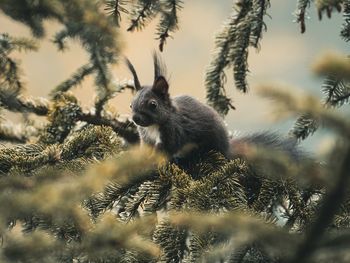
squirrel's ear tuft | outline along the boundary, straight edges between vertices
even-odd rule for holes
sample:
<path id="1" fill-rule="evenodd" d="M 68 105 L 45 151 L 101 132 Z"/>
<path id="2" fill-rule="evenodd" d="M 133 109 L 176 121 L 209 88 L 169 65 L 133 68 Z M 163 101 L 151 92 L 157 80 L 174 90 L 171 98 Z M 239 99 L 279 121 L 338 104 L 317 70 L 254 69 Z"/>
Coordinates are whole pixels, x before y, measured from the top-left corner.
<path id="1" fill-rule="evenodd" d="M 125 57 L 124 58 L 125 62 L 128 68 L 132 74 L 134 79 L 134 84 L 136 92 L 137 91 L 141 90 L 141 88 L 142 88 L 139 80 L 135 69 L 131 62 Z"/>
<path id="2" fill-rule="evenodd" d="M 168 93 L 169 85 L 167 81 L 163 76 L 160 76 L 155 79 L 152 89 L 156 94 L 164 96 L 169 94 Z"/>

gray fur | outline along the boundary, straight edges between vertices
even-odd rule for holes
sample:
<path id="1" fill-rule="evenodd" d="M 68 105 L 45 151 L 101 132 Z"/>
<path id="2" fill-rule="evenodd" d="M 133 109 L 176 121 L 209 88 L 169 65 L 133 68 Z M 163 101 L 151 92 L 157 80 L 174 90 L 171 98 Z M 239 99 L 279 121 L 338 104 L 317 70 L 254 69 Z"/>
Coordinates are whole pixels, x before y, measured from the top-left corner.
<path id="1" fill-rule="evenodd" d="M 153 56 L 154 64 L 154 82 L 152 86 L 145 86 L 140 89 L 135 96 L 131 105 L 133 112 L 133 119 L 138 127 L 139 134 L 142 142 L 156 147 L 171 157 L 187 154 L 195 150 L 201 152 L 206 152 L 211 150 L 215 150 L 222 153 L 227 157 L 229 153 L 229 140 L 226 128 L 222 120 L 216 111 L 193 98 L 189 96 L 179 96 L 171 99 L 168 91 L 169 87 L 168 81 L 164 77 L 166 71 L 165 66 L 157 54 L 155 52 Z M 134 77 L 137 75 L 132 71 Z"/>
<path id="2" fill-rule="evenodd" d="M 230 141 L 230 150 L 231 148 L 230 158 L 242 157 L 240 151 L 235 149 L 240 147 L 239 146 L 244 144 L 262 148 L 268 150 L 286 152 L 294 161 L 299 162 L 304 158 L 308 158 L 307 154 L 300 149 L 299 148 L 296 139 L 292 138 L 282 138 L 279 134 L 272 132 L 260 132 L 249 135 L 246 135 L 241 137 L 235 138 Z"/>
<path id="3" fill-rule="evenodd" d="M 220 152 L 227 156 L 229 148 L 229 141 L 227 132 L 224 124 L 221 118 L 214 110 L 195 99 L 189 96 L 179 96 L 172 99 L 168 98 L 160 98 L 154 93 L 150 87 L 144 87 L 136 96 L 132 104 L 134 118 L 138 116 L 136 121 L 142 142 L 156 147 L 170 156 L 181 155 L 181 151 L 189 151 L 195 149 L 201 152 L 206 152 L 211 150 L 215 150 Z M 157 100 L 158 104 L 157 110 L 153 111 L 147 108 L 147 102 L 150 100 Z M 158 128 L 159 136 L 159 141 L 153 136 L 155 128 Z"/>

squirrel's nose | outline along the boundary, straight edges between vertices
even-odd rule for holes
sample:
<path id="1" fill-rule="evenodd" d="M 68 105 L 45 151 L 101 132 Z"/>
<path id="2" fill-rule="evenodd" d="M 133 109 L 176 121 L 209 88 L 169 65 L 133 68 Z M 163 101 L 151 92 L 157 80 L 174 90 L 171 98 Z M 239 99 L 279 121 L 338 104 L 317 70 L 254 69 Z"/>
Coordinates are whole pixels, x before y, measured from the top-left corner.
<path id="1" fill-rule="evenodd" d="M 138 124 L 140 123 L 141 119 L 138 115 L 134 115 L 132 118 L 135 123 Z"/>

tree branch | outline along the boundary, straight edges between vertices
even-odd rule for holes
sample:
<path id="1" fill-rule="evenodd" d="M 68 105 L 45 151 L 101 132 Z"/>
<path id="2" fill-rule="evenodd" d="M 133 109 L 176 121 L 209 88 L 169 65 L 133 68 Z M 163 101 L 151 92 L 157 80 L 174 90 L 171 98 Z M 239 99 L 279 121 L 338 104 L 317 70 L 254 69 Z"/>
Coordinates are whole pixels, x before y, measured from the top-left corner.
<path id="1" fill-rule="evenodd" d="M 109 119 L 105 117 L 101 116 L 97 116 L 89 113 L 83 113 L 77 118 L 81 121 L 84 121 L 90 124 L 99 125 L 103 125 L 111 127 L 112 129 L 122 137 L 128 141 L 128 142 L 133 144 L 139 142 L 139 136 L 135 129 L 134 130 L 135 127 L 133 123 L 129 121 L 123 122 L 121 122 L 115 119 Z"/>

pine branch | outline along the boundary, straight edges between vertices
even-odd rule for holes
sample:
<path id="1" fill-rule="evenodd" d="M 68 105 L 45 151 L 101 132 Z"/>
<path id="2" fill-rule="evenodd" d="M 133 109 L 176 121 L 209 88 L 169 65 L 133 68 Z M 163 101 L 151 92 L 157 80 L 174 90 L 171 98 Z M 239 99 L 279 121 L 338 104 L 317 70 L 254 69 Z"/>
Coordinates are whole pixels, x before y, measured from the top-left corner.
<path id="1" fill-rule="evenodd" d="M 323 101 L 324 107 L 339 107 L 349 102 L 350 94 L 350 90 L 349 81 L 347 76 L 350 71 L 349 58 L 344 58 L 340 56 L 336 56 L 331 54 L 327 54 L 320 58 L 315 64 L 314 69 L 318 74 L 327 76 L 324 81 L 322 85 L 322 89 L 324 96 Z M 320 124 L 318 120 L 310 118 L 310 116 L 300 116 L 295 123 L 293 127 L 290 132 L 291 135 L 298 139 L 304 140 L 309 136 L 313 134 L 318 128 Z"/>
<path id="2" fill-rule="evenodd" d="M 57 45 L 59 51 L 65 51 L 67 48 L 66 42 L 65 42 L 68 37 L 70 37 L 71 33 L 68 29 L 63 29 L 55 34 L 54 39 L 53 38 L 52 42 Z"/>
<path id="3" fill-rule="evenodd" d="M 227 98 L 224 86 L 226 81 L 226 77 L 224 71 L 225 68 L 229 65 L 230 61 L 228 57 L 230 43 L 234 41 L 236 36 L 236 25 L 247 15 L 248 9 L 244 4 L 237 15 L 234 10 L 230 19 L 226 22 L 220 32 L 216 35 L 215 44 L 216 47 L 209 68 L 207 69 L 205 81 L 207 93 L 207 98 L 209 103 L 219 112 L 223 114 L 227 114 L 230 108 L 235 109 L 231 102 L 231 99 Z"/>
<path id="4" fill-rule="evenodd" d="M 319 126 L 319 122 L 316 120 L 306 115 L 302 115 L 297 119 L 289 133 L 291 135 L 295 137 L 296 138 L 303 140 L 312 135 L 315 133 Z"/>
<path id="5" fill-rule="evenodd" d="M 127 1 L 123 0 L 107 0 L 105 6 L 106 4 L 105 10 L 110 17 L 112 17 L 113 20 L 118 27 L 120 26 L 121 18 L 121 13 L 129 14 L 127 13 L 129 13 L 127 9 L 124 6 L 126 5 Z"/>
<path id="6" fill-rule="evenodd" d="M 41 116 L 46 115 L 47 115 L 49 110 L 48 101 L 42 98 L 25 98 L 20 95 L 19 94 L 19 90 L 14 90 L 2 87 L 0 87 L 0 105 L 9 110 L 15 112 L 25 112 L 34 113 Z"/>
<path id="7" fill-rule="evenodd" d="M 250 41 L 250 45 L 256 48 L 259 48 L 259 41 L 261 40 L 262 36 L 262 32 L 263 30 L 267 30 L 266 24 L 265 24 L 263 19 L 266 14 L 267 8 L 270 7 L 270 1 L 266 0 L 254 0 L 253 3 L 253 7 L 252 7 L 254 11 L 252 14 L 252 23 Z"/>
<path id="8" fill-rule="evenodd" d="M 244 262 L 243 260 L 250 248 L 249 246 L 245 246 L 241 248 L 240 248 L 236 251 L 233 252 L 230 257 L 228 261 L 228 263 L 240 263 Z"/>
<path id="9" fill-rule="evenodd" d="M 105 159 L 106 157 L 120 152 L 122 147 L 121 145 L 121 141 L 110 128 L 104 127 L 98 127 L 88 126 L 73 135 L 65 143 L 58 145 L 31 144 L 18 146 L 10 148 L 6 148 L 0 149 L 0 153 L 1 173 L 5 174 L 10 172 L 10 170 L 16 170 L 22 172 L 21 176 L 27 176 L 33 174 L 36 169 L 49 165 L 56 167 L 58 170 L 61 169 L 60 164 L 65 168 L 69 167 L 68 162 L 82 158 L 85 158 L 85 166 L 93 161 Z M 78 167 L 74 167 L 74 171 L 78 171 Z"/>
<path id="10" fill-rule="evenodd" d="M 159 4 L 158 0 L 139 0 L 137 5 L 131 10 L 131 24 L 127 30 L 128 31 L 134 31 L 135 29 L 139 30 L 143 28 L 146 24 L 149 21 L 153 19 L 159 10 Z"/>
<path id="11" fill-rule="evenodd" d="M 299 96 L 295 96 L 290 93 L 281 90 L 273 86 L 261 86 L 259 91 L 262 96 L 275 100 L 275 104 L 278 110 L 275 112 L 276 116 L 283 117 L 294 115 L 299 113 L 300 114 L 308 115 L 312 118 L 320 119 L 325 126 L 326 127 L 338 133 L 338 135 L 346 137 L 350 134 L 350 124 L 346 121 L 340 116 L 329 110 L 324 108 L 324 107 L 317 99 L 310 95 L 301 97 Z"/>
<path id="12" fill-rule="evenodd" d="M 314 3 L 316 3 L 316 7 L 318 11 L 318 14 L 319 20 L 322 20 L 322 16 L 324 12 L 325 12 L 328 18 L 331 18 L 332 13 L 335 8 L 339 13 L 340 13 L 342 9 L 342 5 L 344 0 L 334 0 L 330 1 L 326 0 L 318 0 Z"/>
<path id="13" fill-rule="evenodd" d="M 2 124 L 4 123 L 0 124 L 0 141 L 3 141 L 15 143 L 23 143 L 27 142 L 28 139 L 27 136 L 21 127 L 17 127 L 12 124 L 6 123 L 8 124 Z"/>
<path id="14" fill-rule="evenodd" d="M 235 42 L 232 46 L 232 50 L 229 55 L 234 60 L 233 65 L 234 77 L 236 88 L 243 92 L 247 92 L 248 88 L 246 78 L 246 74 L 249 70 L 248 69 L 248 47 L 251 46 L 258 48 L 260 39 L 262 38 L 262 30 L 264 26 L 266 31 L 266 26 L 263 20 L 266 11 L 270 4 L 269 1 L 253 0 L 251 4 L 250 10 L 245 20 L 240 22 L 237 26 L 237 31 L 238 35 L 236 38 Z"/>
<path id="15" fill-rule="evenodd" d="M 178 13 L 182 8 L 183 1 L 181 0 L 163 0 L 162 3 L 162 16 L 158 25 L 157 30 L 158 38 L 160 41 L 159 46 L 159 50 L 162 52 L 165 44 L 168 37 L 170 37 L 170 33 L 174 32 L 179 29 L 178 28 Z"/>
<path id="16" fill-rule="evenodd" d="M 307 234 L 296 253 L 290 261 L 291 262 L 306 262 L 311 256 L 316 249 L 318 242 L 324 234 L 325 230 L 332 221 L 336 213 L 339 209 L 343 201 L 347 195 L 347 188 L 349 184 L 350 178 L 348 175 L 350 168 L 350 148 L 348 144 L 343 150 L 345 154 L 343 159 L 339 166 L 339 171 L 336 176 L 334 185 L 328 191 L 323 201 L 322 206 L 315 221 L 307 232 Z"/>
<path id="17" fill-rule="evenodd" d="M 121 195 L 127 196 L 129 190 L 128 190 L 124 193 L 123 194 L 122 187 L 116 183 L 110 183 L 104 188 L 103 192 L 95 194 L 88 199 L 84 201 L 84 206 L 88 209 L 91 214 L 92 218 L 96 219 L 97 218 L 105 212 L 105 211 L 110 210 L 113 208 L 114 204 L 121 200 Z"/>
<path id="18" fill-rule="evenodd" d="M 324 101 L 325 106 L 335 107 L 339 107 L 346 103 L 348 103 L 350 95 L 350 87 L 349 83 L 343 80 L 341 80 L 331 76 L 329 76 L 325 81 L 322 87 L 323 92 L 325 96 L 325 103 Z"/>
<path id="19" fill-rule="evenodd" d="M 248 86 L 246 79 L 248 70 L 247 58 L 248 60 L 248 50 L 251 32 L 251 25 L 252 27 L 251 21 L 247 20 L 249 21 L 244 21 L 240 22 L 237 26 L 237 32 L 239 32 L 239 35 L 235 41 L 235 43 L 229 55 L 230 57 L 234 58 L 233 65 L 233 74 L 235 82 L 235 85 L 237 89 L 243 92 L 247 92 Z"/>
<path id="20" fill-rule="evenodd" d="M 16 92 L 6 89 L 0 89 L 0 102 L 3 107 L 14 112 L 27 112 L 34 113 L 41 116 L 46 116 L 50 113 L 52 115 L 54 111 L 52 108 L 49 112 L 49 102 L 42 98 L 24 98 Z M 139 137 L 136 131 L 135 126 L 132 122 L 128 121 L 123 122 L 103 116 L 99 116 L 89 113 L 80 113 L 78 106 L 76 116 L 74 115 L 73 121 L 72 125 L 76 125 L 74 121 L 80 120 L 94 125 L 103 125 L 111 127 L 114 131 L 131 143 L 135 143 L 139 141 Z M 66 118 L 71 115 L 70 109 L 68 114 L 58 115 L 56 116 L 61 116 L 64 118 L 59 122 L 64 124 L 67 127 L 68 122 Z M 56 110 L 62 111 L 63 109 L 61 103 Z M 56 94 L 58 100 L 60 98 L 59 93 Z"/>
<path id="21" fill-rule="evenodd" d="M 78 117 L 79 120 L 82 121 L 95 125 L 103 125 L 111 127 L 114 131 L 122 137 L 126 139 L 129 143 L 137 143 L 139 140 L 139 136 L 136 130 L 135 131 L 135 126 L 133 122 L 129 121 L 121 122 L 116 119 L 110 119 L 106 117 L 102 116 L 99 116 L 88 113 L 81 113 Z"/>
<path id="22" fill-rule="evenodd" d="M 184 255 L 187 248 L 186 243 L 186 239 L 188 238 L 188 234 L 186 230 L 176 226 L 172 225 L 165 220 L 158 224 L 153 234 L 153 239 L 156 244 L 158 244 L 163 251 L 160 262 L 180 262 L 184 259 Z M 189 262 L 191 261 L 186 261 Z"/>
<path id="23" fill-rule="evenodd" d="M 243 92 L 247 92 L 248 88 L 246 77 L 248 71 L 248 66 L 247 62 L 248 56 L 248 47 L 252 46 L 256 48 L 259 46 L 259 42 L 262 37 L 262 30 L 265 26 L 263 18 L 269 5 L 269 1 L 245 0 L 239 0 L 234 6 L 234 11 L 230 19 L 216 37 L 216 45 L 215 52 L 206 73 L 206 85 L 208 102 L 220 113 L 224 115 L 228 113 L 229 109 L 234 109 L 230 98 L 227 98 L 224 86 L 226 81 L 226 77 L 224 71 L 227 67 L 232 66 L 235 84 L 237 89 Z"/>
<path id="24" fill-rule="evenodd" d="M 71 131 L 75 126 L 81 111 L 81 107 L 79 106 L 76 98 L 72 95 L 63 93 L 58 95 L 54 98 L 53 103 L 48 114 L 49 124 L 45 127 L 45 131 L 41 134 L 39 138 L 39 142 L 46 144 L 53 144 L 62 143 L 66 138 Z"/>
<path id="25" fill-rule="evenodd" d="M 62 11 L 61 4 L 55 1 L 41 1 L 33 3 L 31 2 L 24 2 L 21 0 L 3 0 L 0 4 L 0 9 L 7 15 L 11 17 L 11 18 L 24 24 L 30 28 L 32 33 L 36 37 L 41 38 L 45 36 L 45 30 L 42 22 L 46 19 L 55 19 L 61 22 L 63 19 L 61 11 Z"/>
<path id="26" fill-rule="evenodd" d="M 297 0 L 297 9 L 295 12 L 295 14 L 297 18 L 297 22 L 300 23 L 301 33 L 304 33 L 306 30 L 305 21 L 307 14 L 306 9 L 309 8 L 312 0 Z"/>
<path id="27" fill-rule="evenodd" d="M 21 80 L 20 79 L 20 74 L 17 63 L 12 59 L 8 57 L 3 57 L 0 62 L 0 69 L 2 73 L 0 76 L 1 85 L 9 88 L 7 89 L 11 89 L 17 92 L 21 91 L 23 88 L 23 84 Z"/>
<path id="28" fill-rule="evenodd" d="M 314 64 L 313 67 L 313 71 L 317 74 L 323 76 L 331 76 L 339 79 L 346 80 L 350 80 L 350 59 L 347 57 L 343 55 L 334 53 L 326 53 L 318 58 Z"/>
<path id="29" fill-rule="evenodd" d="M 213 241 L 213 234 L 209 230 L 205 235 L 201 234 L 193 233 L 190 234 L 188 238 L 188 251 L 188 257 L 187 262 L 193 263 L 202 261 L 203 257 L 202 256 L 206 250 L 208 250 L 210 246 Z"/>
<path id="30" fill-rule="evenodd" d="M 350 1 L 348 0 L 344 0 L 343 9 L 343 15 L 344 21 L 341 32 L 341 36 L 346 42 L 350 41 Z"/>
<path id="31" fill-rule="evenodd" d="M 0 52 L 3 56 L 3 54 L 8 54 L 13 51 L 15 50 L 20 52 L 23 51 L 37 51 L 38 49 L 37 43 L 34 40 L 26 38 L 15 38 L 3 33 L 4 34 L 0 34 Z"/>
<path id="32" fill-rule="evenodd" d="M 0 174 L 5 175 L 10 172 L 11 169 L 19 169 L 24 173 L 38 168 L 43 166 L 47 164 L 54 163 L 58 161 L 59 151 L 57 147 L 46 148 L 41 145 L 33 145 L 17 146 L 17 147 L 6 149 L 0 149 L 0 163 L 1 165 Z"/>
<path id="33" fill-rule="evenodd" d="M 23 88 L 23 84 L 20 78 L 20 70 L 18 66 L 18 62 L 14 60 L 8 56 L 11 52 L 16 51 L 37 51 L 37 45 L 33 40 L 25 38 L 17 38 L 11 37 L 7 34 L 0 34 L 0 85 L 6 87 L 15 91 L 16 92 L 20 92 Z"/>

